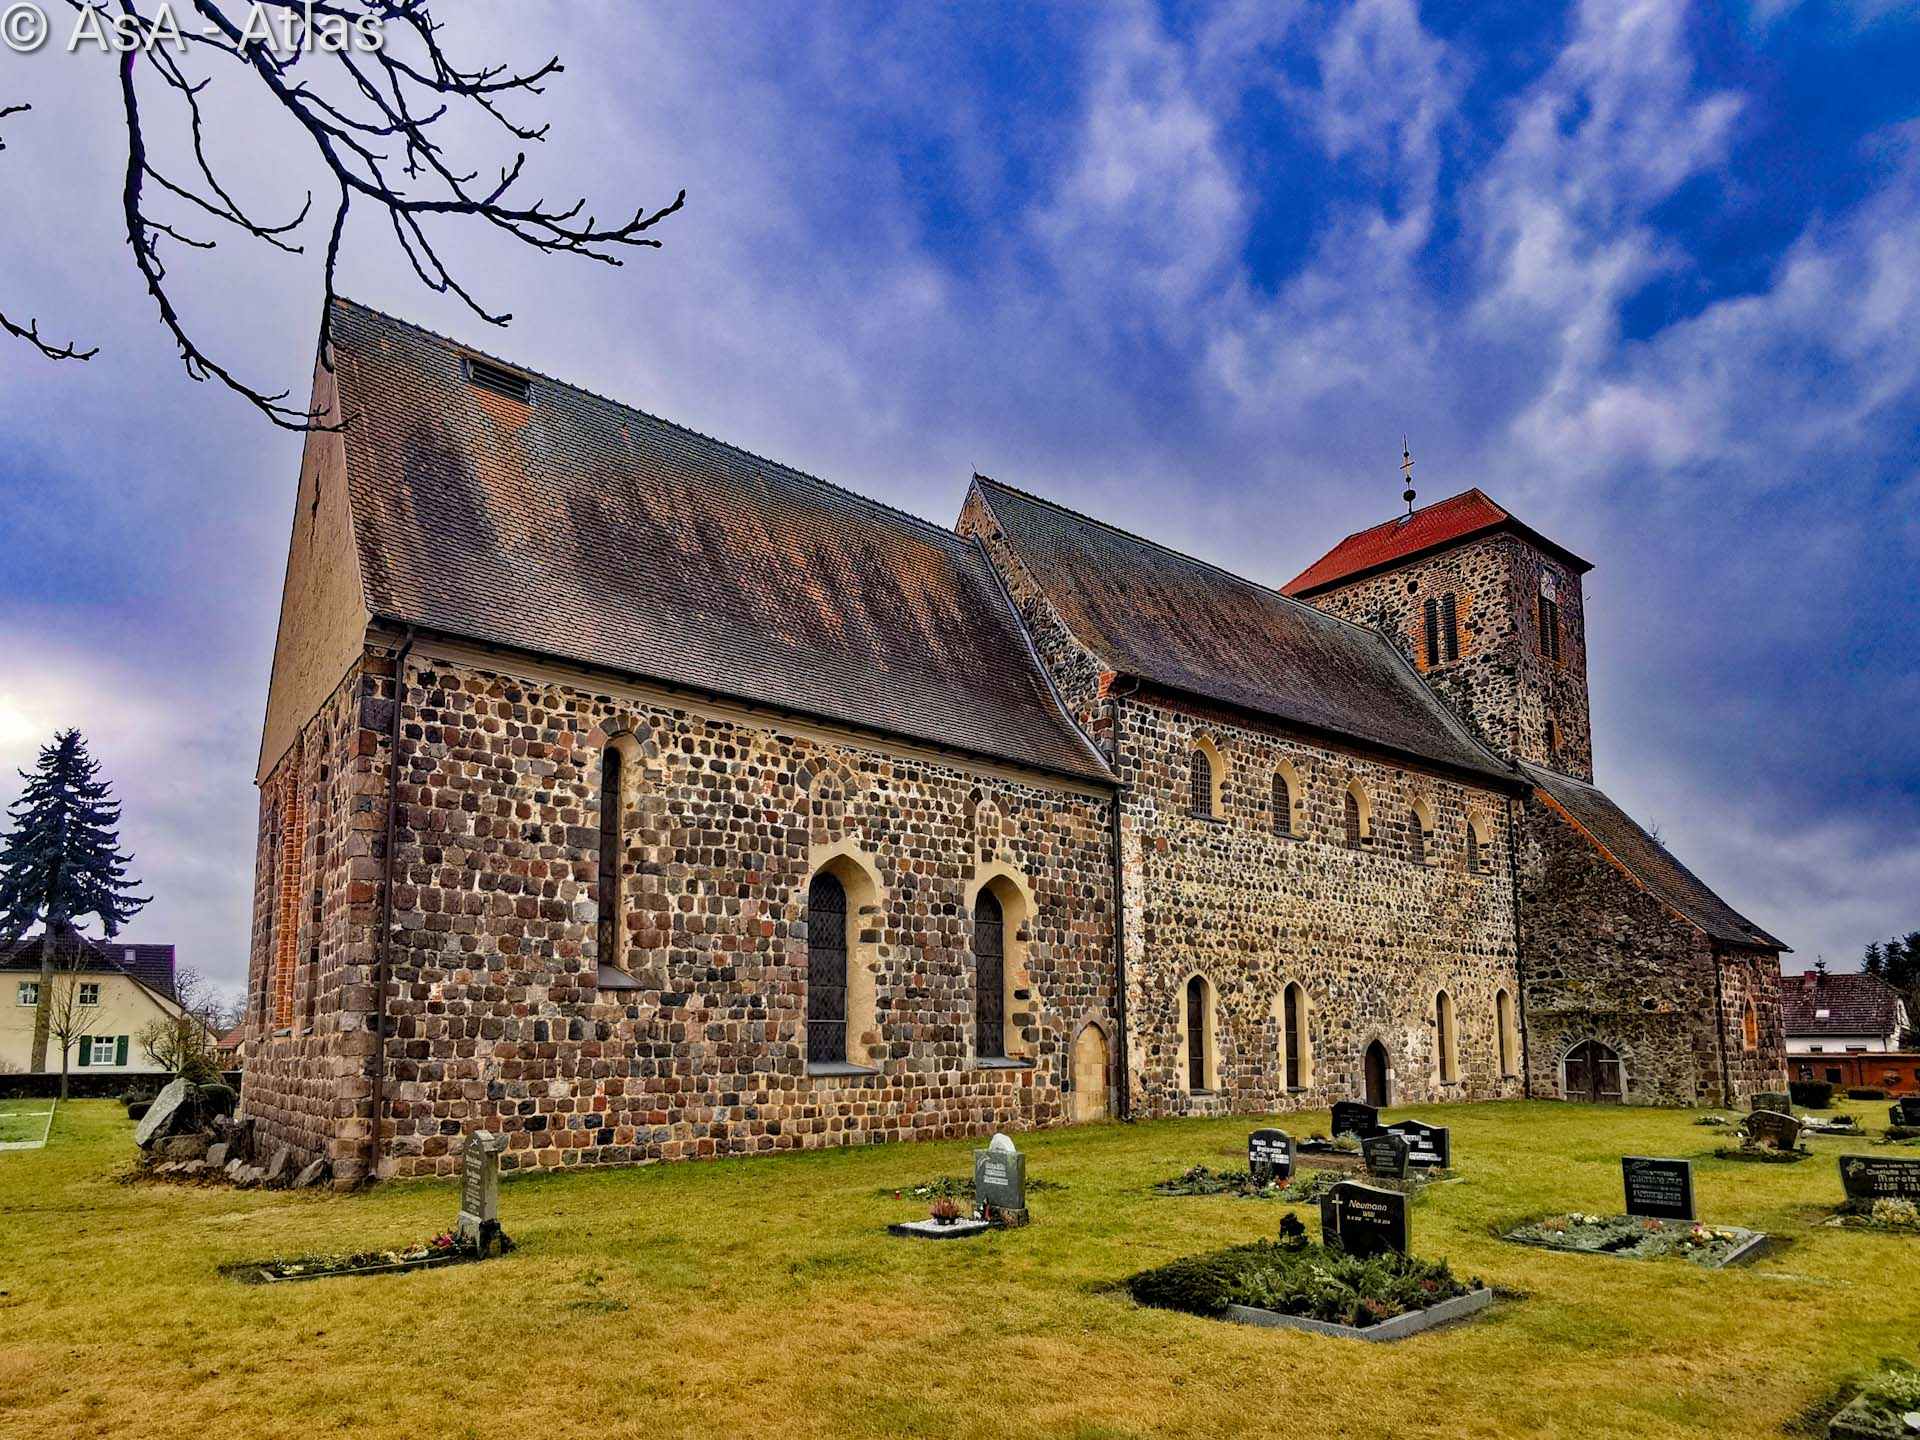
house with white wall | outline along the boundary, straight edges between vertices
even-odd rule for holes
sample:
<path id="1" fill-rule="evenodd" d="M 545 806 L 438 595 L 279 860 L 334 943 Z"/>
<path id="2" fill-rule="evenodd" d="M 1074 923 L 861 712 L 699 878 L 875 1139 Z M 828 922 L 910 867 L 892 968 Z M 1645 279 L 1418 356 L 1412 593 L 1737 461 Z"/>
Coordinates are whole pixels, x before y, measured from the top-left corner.
<path id="1" fill-rule="evenodd" d="M 68 1073 L 79 1075 L 117 1072 L 133 1076 L 167 1073 L 143 1049 L 139 1036 L 156 1020 L 175 1020 L 185 1014 L 177 995 L 174 945 L 95 941 L 73 934 L 57 948 L 55 985 L 74 984 L 77 1009 L 86 1015 L 86 1033 L 75 1038 L 67 1057 Z M 42 983 L 41 940 L 37 935 L 0 949 L 0 1075 L 34 1073 L 33 1036 Z M 58 1039 L 50 1037 L 43 1071 L 57 1074 L 62 1066 Z"/>

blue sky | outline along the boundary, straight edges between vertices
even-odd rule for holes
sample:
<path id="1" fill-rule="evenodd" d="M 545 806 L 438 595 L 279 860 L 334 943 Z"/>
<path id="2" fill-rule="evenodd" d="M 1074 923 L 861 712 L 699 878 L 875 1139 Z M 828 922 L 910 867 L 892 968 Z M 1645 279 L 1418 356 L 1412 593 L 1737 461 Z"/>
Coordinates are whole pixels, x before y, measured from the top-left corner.
<path id="1" fill-rule="evenodd" d="M 1400 436 L 1410 436 L 1423 500 L 1477 485 L 1596 564 L 1588 586 L 1599 780 L 1722 892 L 1800 953 L 1852 964 L 1865 941 L 1920 925 L 1920 675 L 1911 638 L 1920 619 L 1920 19 L 1911 5 L 1368 4 L 840 7 L 462 5 L 445 17 L 456 52 L 567 61 L 543 108 L 555 127 L 534 157 L 540 193 L 586 192 L 604 213 L 690 191 L 658 250 L 616 269 L 513 251 L 489 236 L 448 232 L 447 253 L 513 326 L 497 333 L 417 285 L 377 226 L 352 229 L 340 280 L 345 293 L 948 523 L 975 466 L 1277 585 L 1340 537 L 1397 509 Z M 0 346 L 0 782 L 59 723 L 84 727 L 128 802 L 128 838 L 158 899 L 134 929 L 229 985 L 245 972 L 257 745 L 299 445 L 179 369 L 116 236 L 121 137 L 110 61 L 0 52 L 0 92 L 36 105 L 6 127 L 0 304 L 105 348 L 88 366 L 53 366 Z M 177 256 L 178 299 L 203 338 L 259 381 L 305 389 L 319 303 L 314 262 L 227 244 L 217 263 Z M 314 183 L 295 135 L 224 75 L 212 92 L 216 149 L 236 188 L 268 210 Z M 476 164 L 510 153 L 477 127 L 456 137 Z"/>

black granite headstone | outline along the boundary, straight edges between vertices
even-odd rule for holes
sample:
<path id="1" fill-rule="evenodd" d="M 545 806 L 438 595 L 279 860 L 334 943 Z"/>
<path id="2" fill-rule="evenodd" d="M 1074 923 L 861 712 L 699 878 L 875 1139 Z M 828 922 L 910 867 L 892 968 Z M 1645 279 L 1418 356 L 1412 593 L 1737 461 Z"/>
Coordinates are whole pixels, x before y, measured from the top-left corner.
<path id="1" fill-rule="evenodd" d="M 1408 1252 L 1410 1245 L 1410 1219 L 1406 1195 L 1345 1180 L 1337 1184 L 1321 1202 L 1322 1244 L 1337 1247 L 1360 1259 L 1384 1251 Z"/>
<path id="2" fill-rule="evenodd" d="M 1409 1145 L 1411 1165 L 1446 1169 L 1451 1163 L 1450 1132 L 1447 1127 L 1433 1125 L 1414 1119 L 1404 1119 L 1387 1124 L 1384 1128 L 1387 1132 L 1401 1136 Z"/>
<path id="3" fill-rule="evenodd" d="M 1286 1132 L 1271 1127 L 1250 1133 L 1248 1140 L 1248 1169 L 1258 1183 L 1284 1182 L 1291 1177 L 1294 1165 L 1292 1140 Z"/>
<path id="4" fill-rule="evenodd" d="M 1765 1110 L 1780 1113 L 1792 1113 L 1792 1102 L 1789 1094 L 1777 1092 L 1757 1092 L 1750 1096 L 1750 1112 Z"/>
<path id="5" fill-rule="evenodd" d="M 1920 1097 L 1902 1097 L 1896 1101 L 1890 1109 L 1889 1116 L 1890 1124 L 1898 1126 L 1920 1127 Z"/>
<path id="6" fill-rule="evenodd" d="M 1747 1131 L 1755 1140 L 1778 1150 L 1789 1151 L 1798 1147 L 1802 1126 L 1800 1120 L 1791 1114 L 1765 1110 L 1755 1110 L 1750 1114 L 1746 1123 Z"/>
<path id="7" fill-rule="evenodd" d="M 1362 1155 L 1369 1174 L 1381 1178 L 1404 1179 L 1409 1165 L 1411 1148 L 1406 1140 L 1399 1134 L 1384 1130 L 1361 1140 Z"/>
<path id="8" fill-rule="evenodd" d="M 1841 1177 L 1848 1201 L 1857 1208 L 1867 1208 L 1877 1199 L 1898 1199 L 1920 1202 L 1920 1159 L 1872 1156 L 1844 1155 L 1839 1160 Z"/>
<path id="9" fill-rule="evenodd" d="M 1379 1128 L 1379 1112 L 1377 1107 L 1354 1101 L 1340 1101 L 1332 1106 L 1330 1129 L 1334 1136 L 1346 1134 L 1361 1136 L 1371 1133 Z"/>
<path id="10" fill-rule="evenodd" d="M 1664 1220 L 1693 1221 L 1695 1216 L 1690 1162 L 1686 1160 L 1628 1156 L 1622 1158 L 1626 1214 Z"/>

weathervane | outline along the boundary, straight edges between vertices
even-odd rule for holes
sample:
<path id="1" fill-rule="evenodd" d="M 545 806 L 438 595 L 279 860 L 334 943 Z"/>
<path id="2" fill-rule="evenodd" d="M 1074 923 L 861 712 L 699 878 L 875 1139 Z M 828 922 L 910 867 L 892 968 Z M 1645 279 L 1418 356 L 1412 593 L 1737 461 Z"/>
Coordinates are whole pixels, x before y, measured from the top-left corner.
<path id="1" fill-rule="evenodd" d="M 1406 437 L 1403 434 L 1403 456 L 1401 467 L 1406 488 L 1402 496 L 1408 506 L 1408 517 L 1412 517 L 1416 495 L 1412 480 L 1412 472 L 1414 463 Z"/>

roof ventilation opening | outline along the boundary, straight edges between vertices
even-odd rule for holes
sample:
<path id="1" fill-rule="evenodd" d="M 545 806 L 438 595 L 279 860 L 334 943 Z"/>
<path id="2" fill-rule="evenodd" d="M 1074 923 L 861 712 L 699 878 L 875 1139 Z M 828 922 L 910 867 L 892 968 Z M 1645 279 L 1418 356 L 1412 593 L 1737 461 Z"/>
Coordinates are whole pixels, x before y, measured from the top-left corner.
<path id="1" fill-rule="evenodd" d="M 468 381 L 476 387 L 528 404 L 531 400 L 531 382 L 527 377 L 480 358 L 469 356 L 464 361 Z"/>

